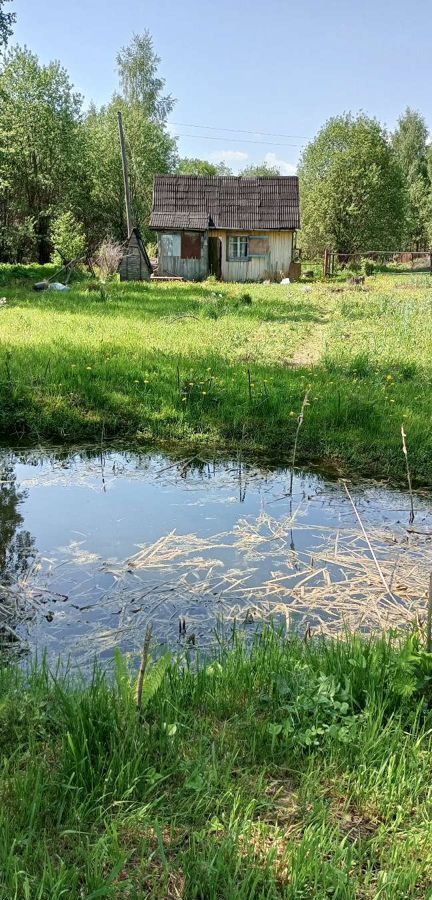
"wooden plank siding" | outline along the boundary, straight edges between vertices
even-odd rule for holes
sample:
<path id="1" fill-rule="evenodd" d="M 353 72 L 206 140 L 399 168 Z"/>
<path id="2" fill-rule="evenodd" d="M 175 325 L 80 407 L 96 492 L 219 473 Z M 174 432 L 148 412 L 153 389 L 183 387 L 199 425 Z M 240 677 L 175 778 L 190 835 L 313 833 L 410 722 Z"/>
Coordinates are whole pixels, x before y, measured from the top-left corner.
<path id="1" fill-rule="evenodd" d="M 159 249 L 158 266 L 158 274 L 161 276 L 181 276 L 187 280 L 201 280 L 207 277 L 208 273 L 208 236 L 206 231 L 201 234 L 201 254 L 200 258 L 186 258 L 169 256 L 164 253 L 164 247 L 163 243 L 160 239 L 161 233 L 158 234 L 158 245 Z"/>
<path id="2" fill-rule="evenodd" d="M 213 229 L 208 233 L 203 233 L 201 239 L 201 258 L 187 258 L 169 256 L 164 253 L 164 243 L 159 238 L 159 261 L 158 272 L 160 276 L 180 276 L 187 280 L 201 280 L 207 277 L 209 272 L 208 251 L 208 236 L 219 238 L 222 244 L 221 265 L 221 280 L 231 282 L 259 281 L 276 276 L 287 276 L 293 253 L 293 231 L 231 231 Z M 269 253 L 264 256 L 241 260 L 227 260 L 227 246 L 229 235 L 237 235 L 256 236 L 267 235 L 269 244 Z"/>
<path id="3" fill-rule="evenodd" d="M 211 236 L 220 238 L 222 243 L 222 280 L 235 282 L 258 281 L 280 274 L 287 275 L 292 258 L 294 232 L 289 230 L 279 231 L 227 231 L 212 229 Z M 242 260 L 227 260 L 227 243 L 229 235 L 234 234 L 239 235 L 267 235 L 269 242 L 269 255 Z"/>
<path id="4" fill-rule="evenodd" d="M 134 281 L 149 280 L 151 272 L 151 266 L 140 236 L 134 228 L 131 235 L 119 266 L 120 281 Z"/>

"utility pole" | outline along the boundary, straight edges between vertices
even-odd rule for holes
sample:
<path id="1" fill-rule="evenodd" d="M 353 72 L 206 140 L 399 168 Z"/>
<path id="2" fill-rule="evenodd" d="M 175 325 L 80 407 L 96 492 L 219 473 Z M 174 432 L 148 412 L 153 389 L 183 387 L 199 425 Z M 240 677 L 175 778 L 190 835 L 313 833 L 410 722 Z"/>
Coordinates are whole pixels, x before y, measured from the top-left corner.
<path id="1" fill-rule="evenodd" d="M 129 238 L 131 234 L 133 226 L 132 218 L 131 201 L 129 180 L 128 167 L 126 152 L 123 124 L 121 111 L 118 111 L 118 122 L 122 161 L 125 196 L 126 213 L 128 237 Z"/>

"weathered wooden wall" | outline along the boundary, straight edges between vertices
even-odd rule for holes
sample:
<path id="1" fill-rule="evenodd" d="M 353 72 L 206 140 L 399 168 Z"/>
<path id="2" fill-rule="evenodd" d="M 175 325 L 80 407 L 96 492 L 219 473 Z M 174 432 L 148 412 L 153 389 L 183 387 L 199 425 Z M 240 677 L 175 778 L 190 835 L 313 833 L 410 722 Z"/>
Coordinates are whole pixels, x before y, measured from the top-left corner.
<path id="1" fill-rule="evenodd" d="M 122 259 L 119 267 L 120 281 L 147 280 L 150 278 L 150 272 L 141 252 L 137 238 L 134 231 L 129 240 L 128 246 Z"/>
<path id="2" fill-rule="evenodd" d="M 258 281 L 282 273 L 287 276 L 292 257 L 294 231 L 273 231 L 269 232 L 235 231 L 235 235 L 240 234 L 250 235 L 257 234 L 267 234 L 269 241 L 269 253 L 265 256 L 242 260 L 227 260 L 227 243 L 229 235 L 234 232 L 211 230 L 211 236 L 220 238 L 222 242 L 222 280 L 235 282 L 252 281 Z"/>
<path id="3" fill-rule="evenodd" d="M 208 273 L 208 238 L 207 233 L 203 232 L 201 236 L 201 258 L 197 259 L 190 258 L 185 260 L 180 257 L 167 256 L 164 253 L 163 243 L 160 239 L 160 235 L 158 235 L 158 245 L 159 249 L 158 266 L 158 272 L 159 276 L 168 276 L 172 275 L 181 276 L 188 280 L 200 280 L 207 277 Z"/>
<path id="4" fill-rule="evenodd" d="M 241 282 L 250 281 L 258 281 L 281 274 L 288 275 L 293 253 L 293 231 L 274 231 L 268 232 L 238 231 L 234 234 L 257 235 L 267 234 L 269 242 L 269 253 L 265 256 L 242 260 L 227 260 L 227 244 L 229 235 L 235 232 L 212 229 L 210 235 L 221 239 L 222 246 L 221 265 L 221 277 L 223 281 Z M 201 239 L 201 259 L 187 259 L 165 255 L 163 243 L 158 239 L 159 251 L 159 259 L 158 274 L 162 276 L 177 275 L 189 280 L 198 280 L 208 277 L 208 233 L 203 233 Z"/>

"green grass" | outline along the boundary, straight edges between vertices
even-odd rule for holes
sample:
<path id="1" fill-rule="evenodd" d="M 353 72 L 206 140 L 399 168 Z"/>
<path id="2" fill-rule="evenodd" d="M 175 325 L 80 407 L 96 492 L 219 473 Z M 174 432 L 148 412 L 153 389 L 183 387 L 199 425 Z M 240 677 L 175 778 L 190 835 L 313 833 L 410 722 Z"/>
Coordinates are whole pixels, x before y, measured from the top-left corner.
<path id="1" fill-rule="evenodd" d="M 367 292 L 339 284 L 302 286 L 168 283 L 111 285 L 105 300 L 96 292 L 88 293 L 86 282 L 76 283 L 68 294 L 34 293 L 17 272 L 7 275 L 5 265 L 0 273 L 7 305 L 0 307 L 0 437 L 15 440 L 85 441 L 116 438 L 182 444 L 224 451 L 239 447 L 283 455 L 292 451 L 297 418 L 306 389 L 310 400 L 299 442 L 299 458 L 329 461 L 362 472 L 397 478 L 405 475 L 399 428 L 405 423 L 413 478 L 429 482 L 432 447 L 431 361 L 432 331 L 432 281 L 429 276 L 377 276 L 369 279 Z M 43 270 L 32 267 L 32 278 L 41 277 Z M 252 303 L 243 302 L 244 293 L 251 295 Z"/>
<path id="2" fill-rule="evenodd" d="M 120 658 L 112 681 L 98 669 L 87 683 L 71 676 L 51 675 L 44 664 L 26 672 L 14 664 L 0 668 L 0 900 L 70 900 L 98 898 L 182 898 L 188 900 L 242 900 L 289 898 L 372 898 L 405 900 L 432 896 L 432 720 L 429 657 L 419 650 L 417 638 L 348 639 L 344 642 L 290 640 L 270 631 L 258 638 L 248 652 L 240 642 L 195 667 L 173 661 L 141 717 L 136 710 L 134 680 Z"/>

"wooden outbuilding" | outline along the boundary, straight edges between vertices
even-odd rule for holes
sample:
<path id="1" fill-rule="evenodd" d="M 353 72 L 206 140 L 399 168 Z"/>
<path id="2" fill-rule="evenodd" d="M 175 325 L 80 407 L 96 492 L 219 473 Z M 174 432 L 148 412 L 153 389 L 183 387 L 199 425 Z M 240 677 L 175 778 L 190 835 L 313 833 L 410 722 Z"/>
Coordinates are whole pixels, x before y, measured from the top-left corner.
<path id="1" fill-rule="evenodd" d="M 152 273 L 152 266 L 149 258 L 139 229 L 134 226 L 129 238 L 122 258 L 119 267 L 120 281 L 136 281 L 149 280 Z"/>
<path id="2" fill-rule="evenodd" d="M 298 276 L 299 266 L 295 261 L 295 248 L 296 232 L 300 227 L 299 190 L 298 178 L 294 176 L 264 177 L 248 177 L 156 176 L 150 226 L 158 235 L 158 275 L 163 276 L 180 276 L 187 279 L 200 280 L 211 274 L 224 281 L 265 281 Z"/>

